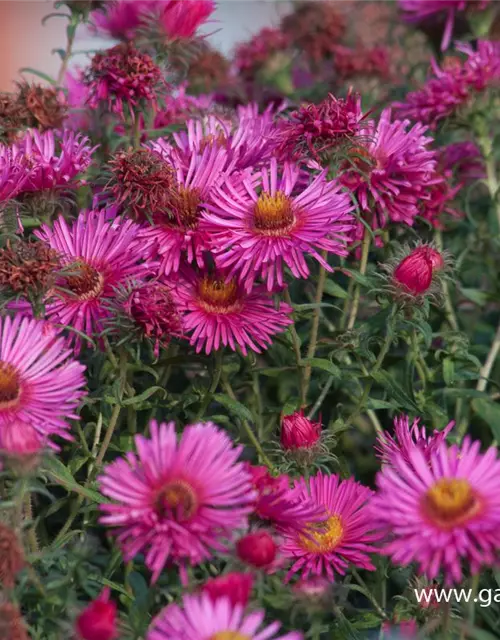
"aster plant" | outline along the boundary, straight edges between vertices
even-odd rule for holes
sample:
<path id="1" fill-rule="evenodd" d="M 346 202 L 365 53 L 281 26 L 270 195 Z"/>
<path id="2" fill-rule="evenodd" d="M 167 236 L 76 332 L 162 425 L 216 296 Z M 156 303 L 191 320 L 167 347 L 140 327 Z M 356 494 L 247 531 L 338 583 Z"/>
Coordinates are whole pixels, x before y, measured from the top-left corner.
<path id="1" fill-rule="evenodd" d="M 407 638 L 490 640 L 500 635 L 495 608 L 482 606 L 485 593 L 495 602 L 500 554 L 499 516 L 500 194 L 498 6 L 492 2 L 294 3 L 229 52 L 218 51 L 216 31 L 229 29 L 211 0 L 57 1 L 53 18 L 67 22 L 56 78 L 30 68 L 0 95 L 0 638 L 11 640 L 301 640 Z M 73 59 L 81 28 L 96 42 L 86 58 Z"/>

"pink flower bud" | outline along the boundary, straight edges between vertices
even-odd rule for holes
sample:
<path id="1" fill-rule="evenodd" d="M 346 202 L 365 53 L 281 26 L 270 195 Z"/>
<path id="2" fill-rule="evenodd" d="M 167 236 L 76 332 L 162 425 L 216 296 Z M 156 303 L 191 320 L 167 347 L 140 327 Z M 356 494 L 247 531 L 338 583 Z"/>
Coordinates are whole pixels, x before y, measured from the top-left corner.
<path id="1" fill-rule="evenodd" d="M 20 474 L 29 473 L 37 466 L 43 446 L 43 443 L 38 433 L 32 425 L 21 420 L 17 419 L 3 425 L 0 434 L 0 453 L 6 461 L 8 466 L 15 472 Z"/>
<path id="2" fill-rule="evenodd" d="M 207 581 L 202 587 L 202 591 L 210 596 L 214 601 L 222 597 L 227 597 L 233 606 L 240 605 L 246 608 L 253 585 L 253 578 L 251 574 L 233 572 Z"/>
<path id="3" fill-rule="evenodd" d="M 257 531 L 246 535 L 238 540 L 236 547 L 238 557 L 244 562 L 257 568 L 267 567 L 273 563 L 276 557 L 277 551 L 277 546 L 272 537 L 267 531 Z"/>
<path id="4" fill-rule="evenodd" d="M 81 640 L 114 640 L 117 636 L 116 616 L 117 610 L 116 604 L 112 601 L 109 601 L 109 589 L 104 589 L 100 596 L 89 605 L 78 617 L 76 623 L 76 630 L 78 635 Z"/>
<path id="5" fill-rule="evenodd" d="M 414 250 L 398 264 L 394 271 L 394 280 L 398 287 L 402 288 L 414 295 L 420 295 L 425 293 L 430 287 L 432 283 L 434 264 L 438 259 L 431 257 L 429 247 L 419 247 Z"/>
<path id="6" fill-rule="evenodd" d="M 309 449 L 315 446 L 319 441 L 321 434 L 321 422 L 314 422 L 306 418 L 302 410 L 283 417 L 281 425 L 281 445 L 284 450 Z"/>

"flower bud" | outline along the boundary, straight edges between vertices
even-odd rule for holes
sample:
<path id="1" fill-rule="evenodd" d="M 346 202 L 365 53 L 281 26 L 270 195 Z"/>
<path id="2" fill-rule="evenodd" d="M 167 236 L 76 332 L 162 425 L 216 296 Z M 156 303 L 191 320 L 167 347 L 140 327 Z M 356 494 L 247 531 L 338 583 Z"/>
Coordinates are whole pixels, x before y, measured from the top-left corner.
<path id="1" fill-rule="evenodd" d="M 267 567 L 273 563 L 276 557 L 277 551 L 277 546 L 272 537 L 267 531 L 257 531 L 248 534 L 238 540 L 236 547 L 238 557 L 244 562 L 254 567 L 259 568 Z"/>
<path id="2" fill-rule="evenodd" d="M 207 581 L 202 587 L 202 591 L 210 596 L 214 601 L 222 597 L 227 597 L 233 606 L 240 605 L 246 608 L 253 585 L 253 578 L 251 574 L 232 572 Z"/>
<path id="3" fill-rule="evenodd" d="M 15 420 L 2 426 L 0 437 L 0 455 L 5 459 L 6 463 L 15 473 L 24 474 L 28 474 L 35 469 L 38 464 L 43 447 L 42 441 L 38 433 L 32 425 L 21 420 Z"/>
<path id="4" fill-rule="evenodd" d="M 116 604 L 112 601 L 109 601 L 109 589 L 104 589 L 100 596 L 89 605 L 78 617 L 76 623 L 76 629 L 78 636 L 81 640 L 114 640 L 117 636 L 116 616 L 117 610 Z"/>
<path id="5" fill-rule="evenodd" d="M 433 276 L 434 264 L 437 260 L 436 256 L 431 257 L 429 247 L 419 247 L 415 249 L 396 266 L 393 276 L 396 286 L 415 296 L 421 295 L 427 292 L 431 286 Z"/>
<path id="6" fill-rule="evenodd" d="M 304 416 L 303 410 L 283 417 L 281 425 L 281 435 L 280 439 L 282 448 L 286 451 L 301 449 L 310 449 L 318 443 L 321 435 L 321 423 L 312 421 Z"/>

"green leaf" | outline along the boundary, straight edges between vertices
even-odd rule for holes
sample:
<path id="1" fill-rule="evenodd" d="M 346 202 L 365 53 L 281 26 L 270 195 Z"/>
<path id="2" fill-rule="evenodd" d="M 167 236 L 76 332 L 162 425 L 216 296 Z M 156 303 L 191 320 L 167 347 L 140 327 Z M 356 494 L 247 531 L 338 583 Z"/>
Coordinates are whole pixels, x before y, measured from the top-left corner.
<path id="1" fill-rule="evenodd" d="M 303 364 L 311 366 L 313 368 L 317 368 L 325 371 L 337 379 L 340 379 L 341 375 L 341 371 L 339 367 L 334 364 L 329 360 L 320 358 L 310 358 L 308 359 L 303 359 Z"/>
<path id="2" fill-rule="evenodd" d="M 62 17 L 67 19 L 71 19 L 71 15 L 66 13 L 58 12 L 52 12 L 44 17 L 41 22 L 44 27 L 46 23 L 49 19 L 56 17 Z"/>
<path id="3" fill-rule="evenodd" d="M 453 359 L 449 357 L 443 359 L 442 365 L 443 371 L 443 377 L 446 385 L 452 386 L 455 381 L 455 367 Z"/>
<path id="4" fill-rule="evenodd" d="M 329 295 L 333 297 L 344 299 L 348 298 L 348 293 L 341 286 L 334 282 L 330 280 L 326 280 L 324 287 L 325 292 Z"/>
<path id="5" fill-rule="evenodd" d="M 158 386 L 154 386 L 147 389 L 147 390 L 140 394 L 124 400 L 120 403 L 124 406 L 129 406 L 139 404 L 146 400 L 154 394 L 159 391 L 163 393 L 163 397 L 166 397 L 167 394 L 164 388 Z"/>
<path id="6" fill-rule="evenodd" d="M 213 396 L 213 400 L 225 407 L 229 411 L 241 419 L 246 420 L 250 422 L 254 421 L 253 415 L 247 407 L 238 401 L 233 399 L 229 396 L 225 394 L 216 394 Z"/>
<path id="7" fill-rule="evenodd" d="M 345 268 L 343 267 L 342 272 L 351 277 L 359 284 L 366 287 L 370 286 L 370 279 L 366 276 L 360 273 L 359 271 Z"/>
<path id="8" fill-rule="evenodd" d="M 71 473 L 68 469 L 59 459 L 54 456 L 47 456 L 42 466 L 41 472 L 47 474 L 53 481 L 67 489 L 68 491 L 72 491 L 96 503 L 106 503 L 111 502 L 100 493 L 87 487 L 82 486 L 76 481 Z"/>
<path id="9" fill-rule="evenodd" d="M 489 297 L 487 293 L 478 289 L 470 288 L 461 288 L 462 295 L 479 306 L 484 306 L 488 301 Z"/>
<path id="10" fill-rule="evenodd" d="M 383 371 L 377 371 L 372 374 L 373 379 L 384 387 L 388 392 L 390 399 L 394 399 L 401 406 L 414 411 L 418 411 L 418 407 L 413 401 L 403 388 L 393 377 L 389 372 Z"/>
<path id="11" fill-rule="evenodd" d="M 500 405 L 488 399 L 475 398 L 471 404 L 474 411 L 482 420 L 488 424 L 492 432 L 494 438 L 498 441 L 500 441 Z"/>
<path id="12" fill-rule="evenodd" d="M 393 400 L 392 402 L 371 398 L 367 403 L 367 408 L 374 410 L 379 410 L 399 408 L 402 405 Z"/>
<path id="13" fill-rule="evenodd" d="M 48 75 L 42 72 L 32 68 L 28 67 L 24 67 L 20 69 L 20 73 L 29 73 L 34 75 L 44 80 L 52 85 L 56 85 L 57 84 L 56 80 L 55 80 Z"/>

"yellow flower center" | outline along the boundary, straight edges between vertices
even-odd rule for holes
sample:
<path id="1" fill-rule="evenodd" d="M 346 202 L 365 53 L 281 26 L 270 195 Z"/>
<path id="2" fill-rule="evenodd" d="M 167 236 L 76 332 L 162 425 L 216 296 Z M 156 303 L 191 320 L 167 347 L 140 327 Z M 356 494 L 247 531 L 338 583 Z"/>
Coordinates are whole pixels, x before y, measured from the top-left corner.
<path id="1" fill-rule="evenodd" d="M 193 488 L 188 484 L 181 480 L 173 480 L 162 487 L 158 493 L 155 500 L 155 506 L 157 514 L 161 517 L 170 517 L 175 516 L 177 520 L 182 521 L 188 520 L 194 516 L 198 509 L 198 501 L 197 496 Z"/>
<path id="2" fill-rule="evenodd" d="M 182 186 L 178 186 L 171 194 L 170 205 L 172 220 L 173 224 L 183 229 L 196 229 L 198 225 L 200 213 L 201 193 L 199 189 L 193 188 L 186 188 Z"/>
<path id="3" fill-rule="evenodd" d="M 339 545 L 343 537 L 344 529 L 341 518 L 338 514 L 329 517 L 327 521 L 316 525 L 307 529 L 307 534 L 300 535 L 300 543 L 302 548 L 310 552 L 319 553 L 323 553 L 331 551 Z"/>
<path id="4" fill-rule="evenodd" d="M 0 361 L 0 409 L 9 409 L 17 405 L 20 397 L 20 385 L 18 373 L 12 365 L 6 362 Z"/>
<path id="5" fill-rule="evenodd" d="M 273 195 L 265 192 L 260 195 L 254 206 L 253 216 L 254 226 L 256 230 L 265 235 L 280 235 L 288 233 L 294 225 L 295 219 L 291 199 L 280 190 Z"/>
<path id="6" fill-rule="evenodd" d="M 423 499 L 423 506 L 426 513 L 432 522 L 442 528 L 447 529 L 452 528 L 469 520 L 478 513 L 480 506 L 480 502 L 471 487 L 468 481 L 464 479 L 448 478 L 442 478 L 436 482 L 434 486 L 429 489 Z"/>
<path id="7" fill-rule="evenodd" d="M 204 309 L 211 313 L 225 314 L 240 310 L 243 306 L 239 295 L 238 287 L 235 281 L 226 282 L 222 279 L 206 277 L 199 282 L 198 289 L 198 299 Z"/>
<path id="8" fill-rule="evenodd" d="M 94 267 L 81 261 L 75 268 L 77 274 L 67 278 L 67 288 L 80 300 L 89 300 L 97 298 L 103 292 L 104 282 L 103 275 L 98 272 Z"/>
<path id="9" fill-rule="evenodd" d="M 209 640 L 251 640 L 251 636 L 245 635 L 247 634 L 242 634 L 236 631 L 221 631 L 211 636 Z"/>

